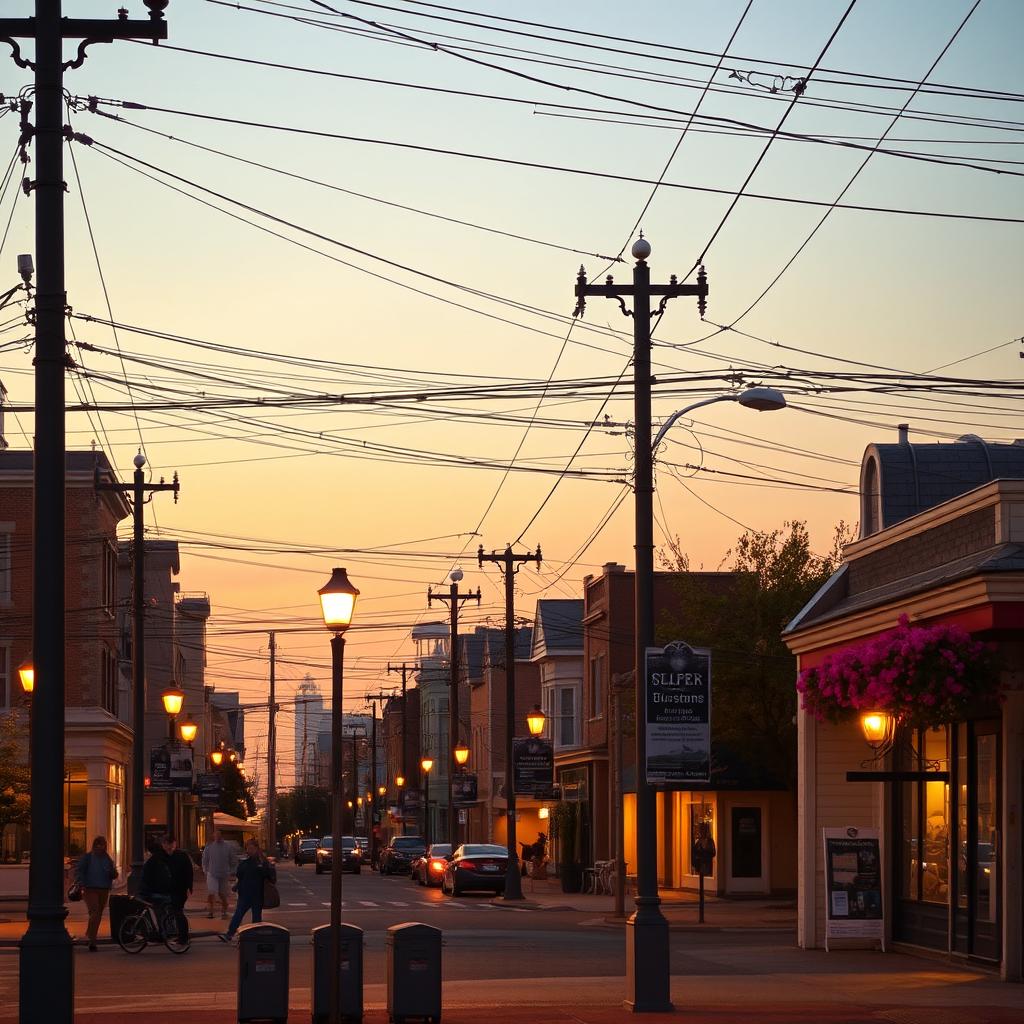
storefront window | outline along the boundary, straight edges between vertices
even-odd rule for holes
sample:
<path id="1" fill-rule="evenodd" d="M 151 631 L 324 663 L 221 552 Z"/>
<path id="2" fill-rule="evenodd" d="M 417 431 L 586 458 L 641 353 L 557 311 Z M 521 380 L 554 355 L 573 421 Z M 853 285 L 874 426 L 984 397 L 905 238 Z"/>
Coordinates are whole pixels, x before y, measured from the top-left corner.
<path id="1" fill-rule="evenodd" d="M 87 810 L 87 788 L 84 770 L 71 768 L 65 775 L 65 856 L 77 857 L 86 852 L 88 839 L 86 834 L 87 824 L 86 814 Z"/>
<path id="2" fill-rule="evenodd" d="M 699 833 L 700 824 L 707 824 L 711 837 L 715 838 L 714 819 L 714 803 L 699 802 L 690 804 L 690 833 L 689 852 L 690 873 L 695 875 L 699 873 L 693 858 L 693 845 Z"/>
<path id="3" fill-rule="evenodd" d="M 976 737 L 977 805 L 976 833 L 977 837 L 976 860 L 976 921 L 995 922 L 997 913 L 996 873 L 997 831 L 996 808 L 996 755 L 997 737 L 994 733 Z"/>
<path id="4" fill-rule="evenodd" d="M 960 723 L 957 727 L 957 772 L 956 777 L 958 789 L 957 812 L 959 847 L 959 855 L 957 861 L 957 905 L 964 910 L 968 907 L 967 841 L 968 827 L 968 732 L 966 723 Z"/>
<path id="5" fill-rule="evenodd" d="M 918 818 L 917 783 L 905 782 L 902 786 L 902 851 L 901 896 L 906 899 L 916 900 L 918 896 L 919 855 L 920 838 L 917 826 Z"/>
<path id="6" fill-rule="evenodd" d="M 921 782 L 903 782 L 900 791 L 901 846 L 900 894 L 904 899 L 943 904 L 949 901 L 949 862 L 950 806 L 948 783 L 940 780 Z M 948 727 L 940 727 L 915 731 L 911 737 L 914 753 L 907 751 L 902 763 L 912 770 L 949 771 Z"/>

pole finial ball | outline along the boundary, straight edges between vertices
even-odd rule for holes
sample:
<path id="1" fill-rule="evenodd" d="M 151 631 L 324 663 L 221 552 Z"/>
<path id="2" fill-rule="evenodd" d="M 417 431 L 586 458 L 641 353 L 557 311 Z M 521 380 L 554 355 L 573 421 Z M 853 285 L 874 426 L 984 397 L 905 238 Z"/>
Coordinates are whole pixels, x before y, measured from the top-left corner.
<path id="1" fill-rule="evenodd" d="M 633 244 L 631 251 L 632 256 L 639 261 L 643 261 L 647 259 L 651 252 L 651 244 L 645 239 L 642 234 Z"/>
<path id="2" fill-rule="evenodd" d="M 146 460 L 144 455 L 140 452 L 133 458 L 133 463 L 136 469 L 141 469 L 146 464 Z"/>

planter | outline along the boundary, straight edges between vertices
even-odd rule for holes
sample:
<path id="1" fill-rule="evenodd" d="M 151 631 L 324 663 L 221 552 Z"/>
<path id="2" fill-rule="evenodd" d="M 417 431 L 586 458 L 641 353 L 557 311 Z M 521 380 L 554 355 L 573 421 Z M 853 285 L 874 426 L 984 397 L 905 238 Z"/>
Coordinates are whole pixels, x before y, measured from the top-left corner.
<path id="1" fill-rule="evenodd" d="M 563 893 L 578 893 L 582 890 L 583 869 L 582 865 L 578 863 L 561 864 L 560 872 L 561 886 Z"/>

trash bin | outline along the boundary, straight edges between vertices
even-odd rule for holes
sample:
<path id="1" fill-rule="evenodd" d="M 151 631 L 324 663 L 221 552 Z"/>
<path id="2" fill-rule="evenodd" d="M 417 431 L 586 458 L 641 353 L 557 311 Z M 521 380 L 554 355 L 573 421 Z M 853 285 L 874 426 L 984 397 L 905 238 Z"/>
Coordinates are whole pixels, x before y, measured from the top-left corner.
<path id="1" fill-rule="evenodd" d="M 355 925 L 341 924 L 339 972 L 340 980 L 340 1016 L 342 1022 L 360 1022 L 363 1018 L 363 930 Z M 322 925 L 313 929 L 312 1024 L 327 1024 L 330 1018 L 331 950 L 331 925 Z"/>
<path id="2" fill-rule="evenodd" d="M 289 953 L 290 933 L 286 928 L 272 924 L 250 924 L 240 929 L 237 934 L 239 951 L 239 970 L 237 1016 L 238 1022 L 261 1021 L 286 1022 L 288 1014 L 289 980 Z"/>
<path id="3" fill-rule="evenodd" d="M 407 923 L 388 927 L 386 935 L 386 971 L 388 1019 L 395 1024 L 411 1019 L 424 1019 L 436 1024 L 441 1018 L 441 958 L 442 930 L 420 923 Z"/>
<path id="4" fill-rule="evenodd" d="M 138 900 L 131 896 L 120 894 L 111 896 L 109 900 L 109 918 L 111 939 L 116 942 L 118 938 L 122 922 L 129 916 L 142 910 L 144 905 Z"/>

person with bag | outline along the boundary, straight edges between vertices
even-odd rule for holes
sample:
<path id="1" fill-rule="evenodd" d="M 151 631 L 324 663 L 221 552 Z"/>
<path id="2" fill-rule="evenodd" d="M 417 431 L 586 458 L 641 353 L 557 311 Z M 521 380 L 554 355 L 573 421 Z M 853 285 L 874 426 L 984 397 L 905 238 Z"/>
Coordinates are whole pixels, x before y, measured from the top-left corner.
<path id="1" fill-rule="evenodd" d="M 75 886 L 81 891 L 88 909 L 87 939 L 89 952 L 97 951 L 97 935 L 113 882 L 119 875 L 114 863 L 107 850 L 107 842 L 104 836 L 97 836 L 93 841 L 90 852 L 81 857 L 77 865 Z"/>
<path id="2" fill-rule="evenodd" d="M 237 905 L 226 932 L 218 935 L 223 942 L 231 942 L 246 913 L 251 910 L 253 923 L 262 922 L 262 912 L 267 902 L 265 896 L 270 895 L 270 905 L 275 906 L 279 904 L 276 887 L 276 868 L 261 851 L 258 842 L 254 839 L 248 839 L 245 847 L 247 856 L 237 864 L 236 879 Z"/>

